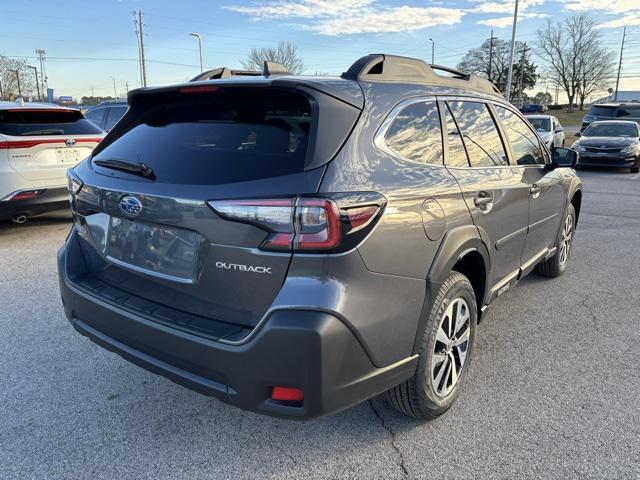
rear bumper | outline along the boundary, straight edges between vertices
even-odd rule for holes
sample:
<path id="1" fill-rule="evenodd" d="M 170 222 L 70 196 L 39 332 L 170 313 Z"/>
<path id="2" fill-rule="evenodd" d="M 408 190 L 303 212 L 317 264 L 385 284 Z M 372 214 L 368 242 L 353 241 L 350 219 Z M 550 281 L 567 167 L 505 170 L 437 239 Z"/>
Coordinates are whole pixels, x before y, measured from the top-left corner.
<path id="1" fill-rule="evenodd" d="M 6 220 L 20 214 L 29 217 L 34 216 L 53 211 L 69 209 L 69 194 L 66 187 L 44 188 L 44 192 L 37 197 L 31 199 L 12 201 L 13 200 L 4 201 L 0 201 L 0 220 Z"/>
<path id="2" fill-rule="evenodd" d="M 97 298 L 79 288 L 69 276 L 69 265 L 77 272 L 77 262 L 83 262 L 74 231 L 58 254 L 60 288 L 66 316 L 77 331 L 103 347 L 148 370 L 162 375 L 177 383 L 243 409 L 280 417 L 308 419 L 347 408 L 403 382 L 415 372 L 417 355 L 383 368 L 375 367 L 356 336 L 341 320 L 327 313 L 313 310 L 280 310 L 273 312 L 245 344 L 231 345 L 181 331 L 140 316 Z M 270 400 L 272 386 L 301 388 L 304 392 L 304 402 L 300 405 L 288 405 Z"/>

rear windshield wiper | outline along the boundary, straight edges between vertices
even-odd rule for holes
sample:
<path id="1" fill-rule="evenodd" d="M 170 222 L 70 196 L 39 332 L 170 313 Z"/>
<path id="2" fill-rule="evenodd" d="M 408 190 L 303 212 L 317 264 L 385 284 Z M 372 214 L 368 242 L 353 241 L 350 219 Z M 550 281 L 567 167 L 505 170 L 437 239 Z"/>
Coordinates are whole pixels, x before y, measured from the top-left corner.
<path id="1" fill-rule="evenodd" d="M 152 169 L 144 163 L 141 162 L 137 163 L 132 163 L 124 160 L 116 159 L 94 159 L 93 163 L 99 166 L 116 170 L 124 171 L 131 174 L 138 175 L 151 179 L 155 179 L 155 175 Z"/>

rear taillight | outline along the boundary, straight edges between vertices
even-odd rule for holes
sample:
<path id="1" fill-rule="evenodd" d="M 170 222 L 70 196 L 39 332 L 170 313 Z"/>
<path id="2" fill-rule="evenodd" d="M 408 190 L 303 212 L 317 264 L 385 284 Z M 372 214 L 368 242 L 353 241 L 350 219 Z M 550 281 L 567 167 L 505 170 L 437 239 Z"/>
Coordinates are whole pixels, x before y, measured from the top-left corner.
<path id="1" fill-rule="evenodd" d="M 0 150 L 7 149 L 19 149 L 30 148 L 44 144 L 65 144 L 65 137 L 60 139 L 45 139 L 23 140 L 0 141 Z M 100 143 L 103 138 L 76 138 L 74 144 L 85 143 Z"/>
<path id="2" fill-rule="evenodd" d="M 384 205 L 384 197 L 377 194 L 355 195 L 338 195 L 334 198 L 307 197 L 264 199 L 208 201 L 209 206 L 220 216 L 228 220 L 255 225 L 270 233 L 259 248 L 264 250 L 281 251 L 298 251 L 308 253 L 321 253 L 345 251 L 353 247 L 373 225 Z M 356 203 L 361 200 L 368 201 L 367 206 Z"/>
<path id="3" fill-rule="evenodd" d="M 45 189 L 40 189 L 36 190 L 24 190 L 15 192 L 2 199 L 2 201 L 15 201 L 28 200 L 36 198 L 44 193 Z"/>

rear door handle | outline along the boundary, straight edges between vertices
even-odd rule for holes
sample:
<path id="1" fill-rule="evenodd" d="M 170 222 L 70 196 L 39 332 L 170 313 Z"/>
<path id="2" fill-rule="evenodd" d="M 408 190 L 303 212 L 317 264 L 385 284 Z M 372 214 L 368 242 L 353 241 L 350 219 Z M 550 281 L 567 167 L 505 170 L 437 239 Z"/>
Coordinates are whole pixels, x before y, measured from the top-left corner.
<path id="1" fill-rule="evenodd" d="M 537 185 L 533 185 L 530 189 L 529 191 L 533 198 L 538 198 L 538 197 L 541 192 L 541 187 L 540 187 Z"/>

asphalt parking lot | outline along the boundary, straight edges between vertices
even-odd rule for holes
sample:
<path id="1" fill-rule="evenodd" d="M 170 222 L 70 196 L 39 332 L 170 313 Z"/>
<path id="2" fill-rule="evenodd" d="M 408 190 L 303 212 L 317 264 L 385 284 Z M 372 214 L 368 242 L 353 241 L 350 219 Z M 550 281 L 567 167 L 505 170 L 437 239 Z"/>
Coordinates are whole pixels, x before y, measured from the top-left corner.
<path id="1" fill-rule="evenodd" d="M 387 478 L 640 478 L 640 382 L 638 351 L 640 336 L 640 176 L 616 171 L 584 171 L 585 193 L 569 271 L 556 281 L 530 276 L 496 302 L 478 331 L 475 355 L 462 395 L 449 413 L 434 422 L 420 423 L 399 415 L 378 398 L 335 415 L 306 423 L 274 419 L 238 410 L 185 389 L 130 364 L 76 334 L 65 319 L 59 299 L 55 254 L 69 230 L 69 218 L 52 216 L 23 225 L 0 223 L 0 478 Z"/>

